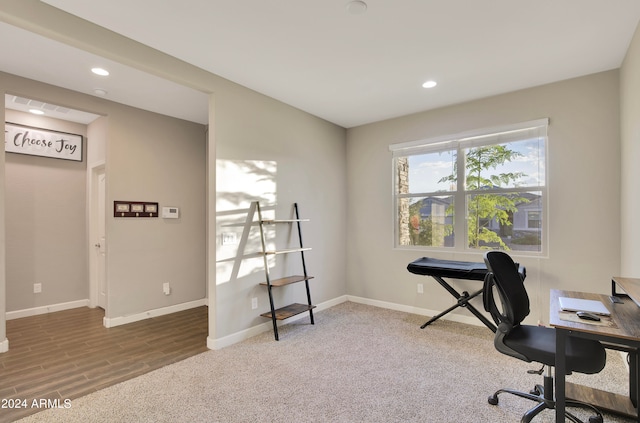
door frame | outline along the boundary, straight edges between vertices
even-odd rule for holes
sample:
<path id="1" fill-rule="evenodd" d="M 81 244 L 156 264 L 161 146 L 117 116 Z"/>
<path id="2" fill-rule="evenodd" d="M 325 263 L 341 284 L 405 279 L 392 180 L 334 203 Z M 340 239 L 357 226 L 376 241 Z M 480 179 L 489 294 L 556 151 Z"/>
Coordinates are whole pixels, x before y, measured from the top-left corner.
<path id="1" fill-rule="evenodd" d="M 97 273 L 99 269 L 97 250 L 96 244 L 99 236 L 98 232 L 99 224 L 98 219 L 100 215 L 99 210 L 100 199 L 98 198 L 99 194 L 98 183 L 100 174 L 104 173 L 106 176 L 106 165 L 104 161 L 100 161 L 91 165 L 88 174 L 89 178 L 88 185 L 88 190 L 89 208 L 88 212 L 89 218 L 88 250 L 89 266 L 89 306 L 94 308 L 99 306 L 99 277 Z M 104 307 L 106 312 L 108 304 L 108 300 Z M 103 205 L 106 209 L 106 197 Z M 103 214 L 106 219 L 106 210 L 104 210 Z M 104 276 L 106 281 L 106 274 Z"/>

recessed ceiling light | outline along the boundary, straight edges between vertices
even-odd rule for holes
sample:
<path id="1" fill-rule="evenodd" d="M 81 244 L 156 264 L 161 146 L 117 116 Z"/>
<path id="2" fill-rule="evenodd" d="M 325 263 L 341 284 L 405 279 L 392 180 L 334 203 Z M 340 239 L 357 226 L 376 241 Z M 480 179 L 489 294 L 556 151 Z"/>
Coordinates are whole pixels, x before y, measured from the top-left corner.
<path id="1" fill-rule="evenodd" d="M 421 85 L 425 88 L 432 88 L 436 86 L 437 84 L 437 82 L 432 80 L 430 80 L 425 82 Z"/>
<path id="2" fill-rule="evenodd" d="M 40 115 L 46 114 L 45 113 L 45 112 L 39 109 L 29 109 L 29 112 L 33 114 Z"/>
<path id="3" fill-rule="evenodd" d="M 109 74 L 109 72 L 105 69 L 97 67 L 93 68 L 91 70 L 94 74 L 102 76 L 108 76 Z"/>
<path id="4" fill-rule="evenodd" d="M 94 91 L 95 95 L 103 96 L 107 95 L 108 92 L 106 90 L 98 88 L 94 89 Z"/>
<path id="5" fill-rule="evenodd" d="M 358 0 L 354 0 L 349 2 L 346 7 L 348 12 L 351 14 L 362 14 L 366 12 L 367 8 L 367 4 L 363 1 Z"/>

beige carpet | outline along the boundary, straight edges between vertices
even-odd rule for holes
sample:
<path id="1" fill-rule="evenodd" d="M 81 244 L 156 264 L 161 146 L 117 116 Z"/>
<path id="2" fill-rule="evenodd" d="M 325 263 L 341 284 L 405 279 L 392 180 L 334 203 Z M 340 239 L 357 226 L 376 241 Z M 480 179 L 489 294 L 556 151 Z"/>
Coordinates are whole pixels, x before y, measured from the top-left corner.
<path id="1" fill-rule="evenodd" d="M 509 387 L 527 391 L 542 380 L 541 376 L 527 374 L 527 370 L 537 367 L 500 354 L 493 347 L 493 334 L 486 328 L 444 321 L 438 321 L 422 331 L 419 327 L 427 318 L 349 302 L 316 313 L 316 325 L 311 325 L 304 319 L 282 327 L 278 343 L 269 331 L 246 341 L 218 351 L 210 351 L 120 384 L 72 401 L 71 408 L 47 410 L 21 420 L 25 422 L 329 422 L 391 422 L 452 423 L 469 422 L 504 423 L 519 422 L 522 414 L 534 403 L 508 395 L 501 396 L 499 406 L 487 404 L 487 396 L 498 388 Z M 604 371 L 598 375 L 572 375 L 569 380 L 620 393 L 627 393 L 627 374 L 619 353 L 611 353 Z M 554 411 L 546 411 L 533 422 L 554 422 Z M 632 420 L 605 414 L 605 422 L 629 422 Z M 588 419 L 588 412 L 576 412 L 582 419 Z"/>

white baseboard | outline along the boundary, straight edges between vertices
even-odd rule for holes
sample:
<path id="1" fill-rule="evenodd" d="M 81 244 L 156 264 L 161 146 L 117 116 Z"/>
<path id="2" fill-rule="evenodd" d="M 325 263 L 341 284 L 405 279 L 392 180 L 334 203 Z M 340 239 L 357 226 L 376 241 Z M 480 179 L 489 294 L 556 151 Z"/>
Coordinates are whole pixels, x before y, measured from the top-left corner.
<path id="1" fill-rule="evenodd" d="M 207 347 L 213 350 L 217 350 L 245 340 L 264 332 L 268 331 L 272 329 L 272 321 L 267 321 L 242 331 L 220 338 L 215 339 L 210 337 L 207 338 Z M 318 304 L 314 310 L 314 313 L 327 309 L 341 303 L 348 301 L 347 296 L 343 296 Z M 279 326 L 298 320 L 307 316 L 306 312 L 278 322 Z"/>
<path id="2" fill-rule="evenodd" d="M 14 311 L 6 312 L 6 320 L 9 320 L 26 317 L 44 314 L 76 308 L 89 306 L 89 302 L 88 298 L 83 300 L 80 300 L 56 304 L 32 308 Z"/>
<path id="3" fill-rule="evenodd" d="M 261 324 L 221 338 L 213 338 L 210 336 L 207 337 L 207 348 L 214 350 L 218 350 L 223 348 L 243 341 L 266 331 L 271 327 L 271 322 L 266 322 Z"/>
<path id="4" fill-rule="evenodd" d="M 1 343 L 0 341 L 0 353 L 4 353 L 8 351 L 9 351 L 9 340 L 5 338 Z"/>
<path id="5" fill-rule="evenodd" d="M 103 325 L 107 328 L 118 326 L 164 315 L 199 307 L 207 304 L 207 299 L 196 300 L 188 302 L 151 310 L 126 316 L 122 316 L 111 318 L 103 317 Z"/>
<path id="6" fill-rule="evenodd" d="M 388 302 L 348 295 L 344 295 L 318 305 L 314 311 L 321 311 L 342 303 L 348 301 L 414 314 L 428 316 L 434 316 L 440 313 L 440 311 L 432 310 Z M 263 332 L 271 330 L 272 326 L 272 322 L 268 321 L 261 324 L 239 332 L 217 339 L 207 337 L 207 347 L 213 350 L 220 349 L 245 340 L 250 338 Z M 467 316 L 451 313 L 442 319 L 444 319 L 476 326 L 483 326 L 481 322 L 473 316 Z M 277 323 L 284 324 L 305 317 L 305 313 Z"/>
<path id="7" fill-rule="evenodd" d="M 429 316 L 435 316 L 441 313 L 441 311 L 427 309 L 411 306 L 376 300 L 347 295 L 347 300 L 353 302 L 389 309 L 418 315 Z M 446 320 L 478 326 L 484 326 L 474 315 L 467 316 L 454 313 L 450 313 L 442 317 L 443 320 Z"/>

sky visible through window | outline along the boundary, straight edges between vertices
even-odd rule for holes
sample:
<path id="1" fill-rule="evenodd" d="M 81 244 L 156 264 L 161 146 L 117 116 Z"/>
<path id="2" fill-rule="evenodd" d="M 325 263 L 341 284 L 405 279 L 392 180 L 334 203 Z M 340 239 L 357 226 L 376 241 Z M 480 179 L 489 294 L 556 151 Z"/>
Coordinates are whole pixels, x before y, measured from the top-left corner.
<path id="1" fill-rule="evenodd" d="M 456 150 L 438 152 L 408 156 L 409 170 L 409 194 L 443 192 L 451 192 L 457 189 L 448 182 L 438 182 L 439 180 L 453 174 L 456 157 Z M 544 158 L 544 143 L 537 138 L 528 140 L 512 142 L 505 144 L 510 150 L 518 152 L 520 155 L 510 162 L 496 168 L 487 170 L 486 176 L 509 172 L 521 172 L 525 174 L 518 182 L 517 187 L 525 186 L 544 186 L 544 160 L 540 160 L 540 157 Z"/>

